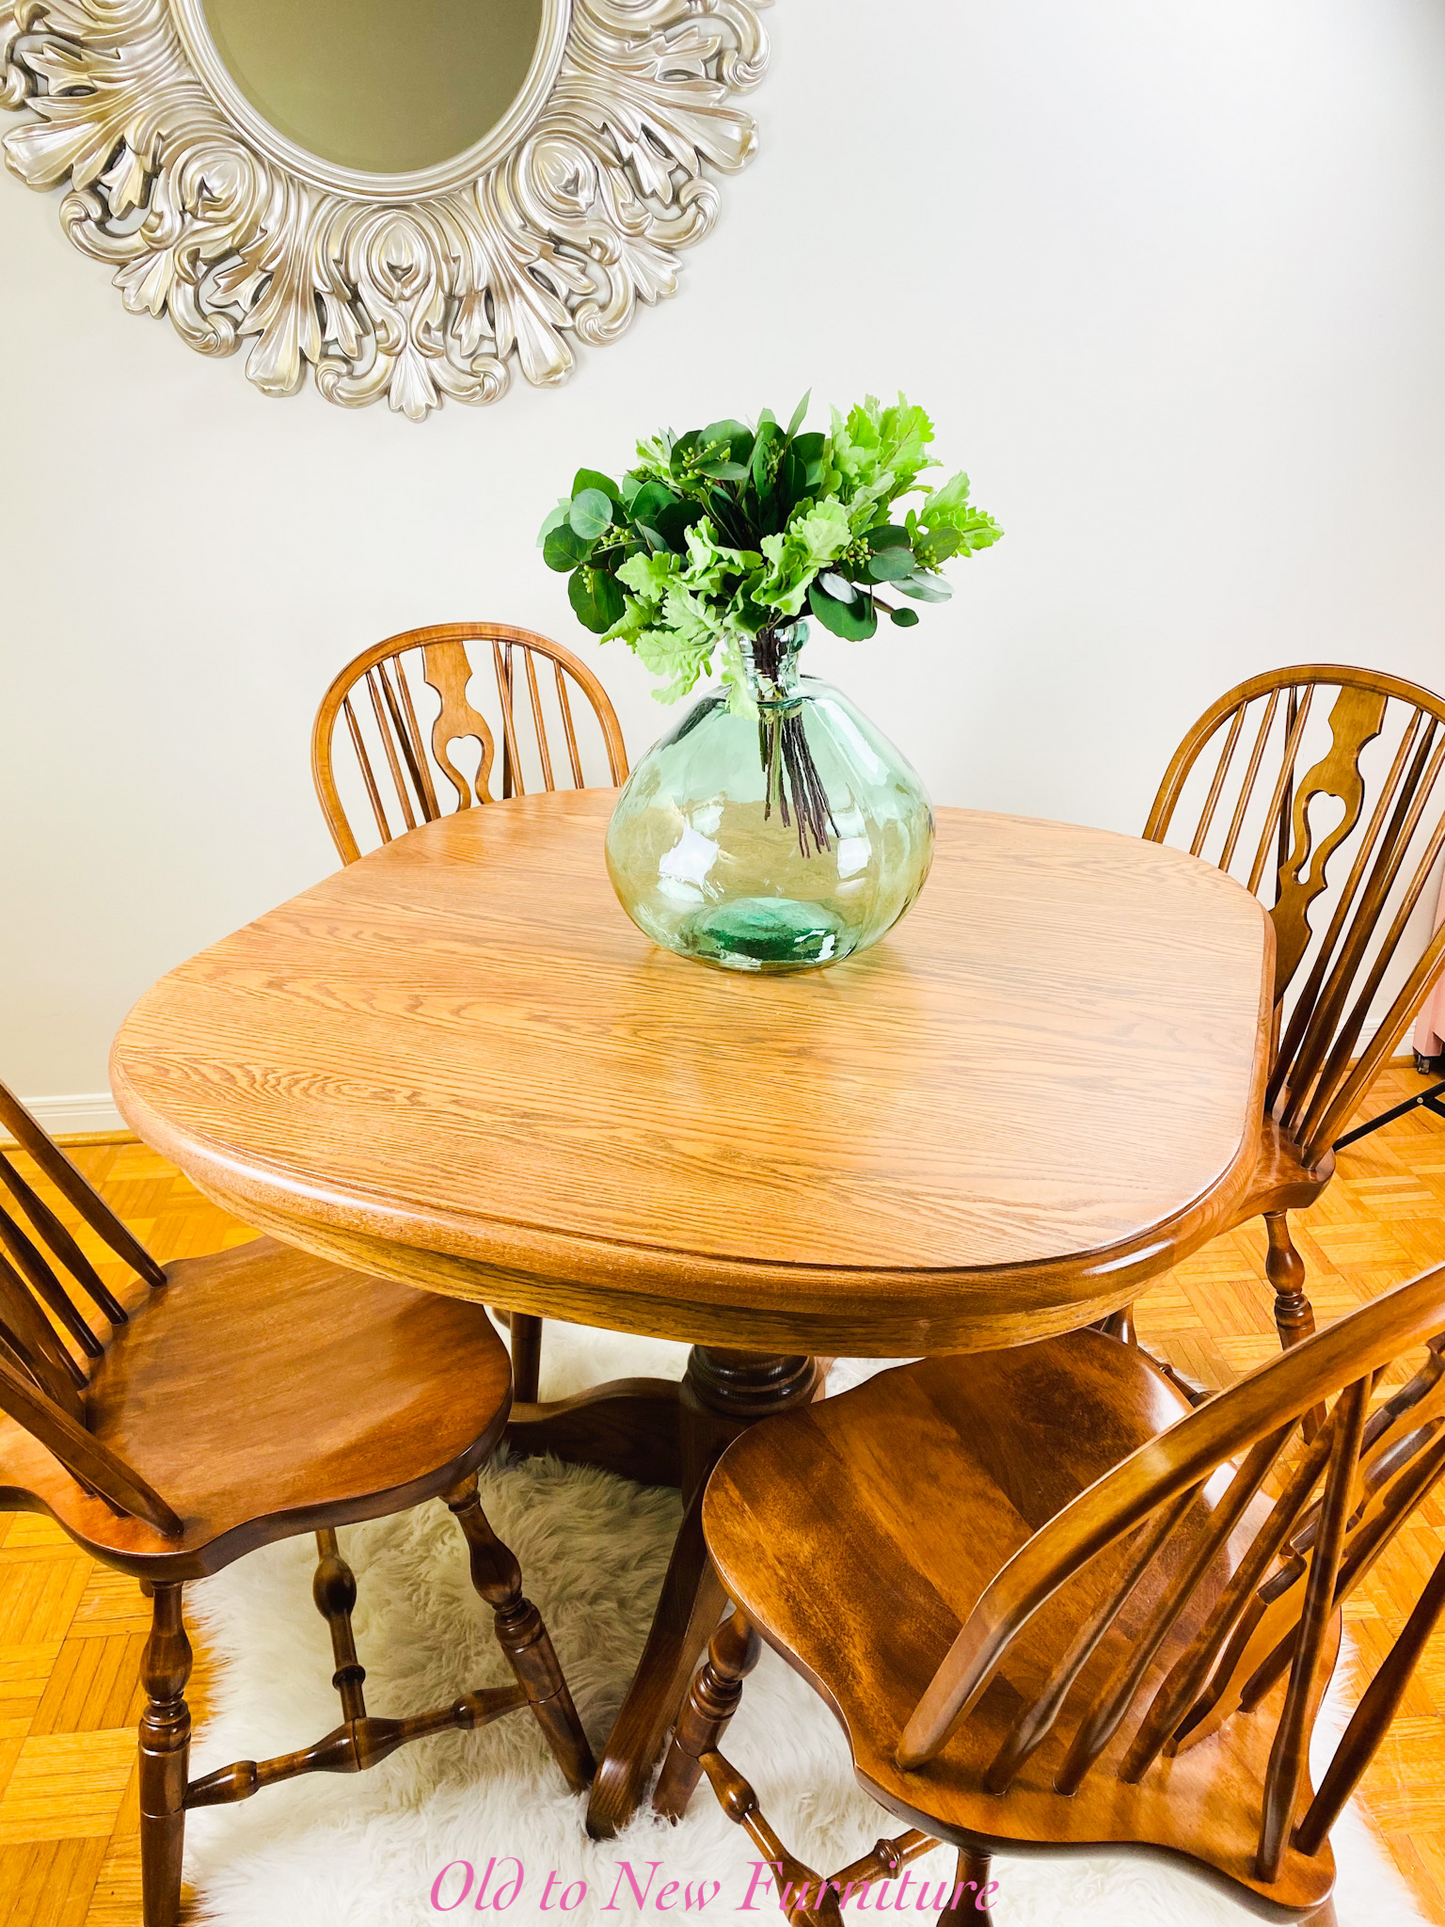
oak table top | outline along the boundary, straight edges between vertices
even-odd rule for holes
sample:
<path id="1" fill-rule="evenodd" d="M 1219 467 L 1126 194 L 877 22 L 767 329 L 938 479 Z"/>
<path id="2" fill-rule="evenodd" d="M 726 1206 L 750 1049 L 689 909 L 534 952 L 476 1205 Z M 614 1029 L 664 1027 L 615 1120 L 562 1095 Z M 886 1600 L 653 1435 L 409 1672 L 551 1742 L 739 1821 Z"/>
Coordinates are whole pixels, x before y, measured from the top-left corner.
<path id="1" fill-rule="evenodd" d="M 363 858 L 183 964 L 144 995 L 115 1040 L 111 1074 L 119 1107 L 137 1132 L 237 1215 L 296 1244 L 428 1287 L 536 1313 L 707 1344 L 883 1356 L 981 1348 L 1074 1328 L 1137 1297 L 1140 1284 L 1221 1228 L 1256 1163 L 1270 1009 L 1272 930 L 1262 906 L 1235 882 L 1176 850 L 1103 831 L 1006 816 L 941 809 L 933 873 L 912 913 L 874 949 L 823 970 L 772 976 L 717 971 L 655 948 L 628 920 L 610 890 L 602 849 L 612 790 L 531 796 L 442 818 Z"/>

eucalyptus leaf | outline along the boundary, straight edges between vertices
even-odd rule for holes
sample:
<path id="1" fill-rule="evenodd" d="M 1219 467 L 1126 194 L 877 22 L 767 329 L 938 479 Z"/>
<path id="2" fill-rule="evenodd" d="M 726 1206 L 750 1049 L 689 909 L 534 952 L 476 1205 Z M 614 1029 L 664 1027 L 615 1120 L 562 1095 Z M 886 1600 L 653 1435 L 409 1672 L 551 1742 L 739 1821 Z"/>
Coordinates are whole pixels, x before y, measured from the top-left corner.
<path id="1" fill-rule="evenodd" d="M 567 572 L 575 568 L 590 556 L 593 543 L 579 536 L 568 521 L 556 526 L 547 533 L 543 542 L 543 560 L 550 569 L 559 572 Z"/>
<path id="2" fill-rule="evenodd" d="M 548 516 L 543 522 L 537 538 L 537 546 L 540 548 L 544 546 L 547 536 L 555 529 L 568 523 L 570 500 L 563 500 Z"/>
<path id="3" fill-rule="evenodd" d="M 900 627 L 909 627 L 917 625 L 920 620 L 918 612 L 912 608 L 902 607 L 890 611 L 890 617 L 893 624 Z"/>
<path id="4" fill-rule="evenodd" d="M 936 566 L 956 553 L 963 544 L 963 533 L 952 526 L 941 526 L 926 531 L 920 539 L 919 547 L 926 551 L 931 566 Z"/>
<path id="5" fill-rule="evenodd" d="M 877 632 L 877 616 L 871 598 L 861 598 L 851 605 L 829 596 L 816 580 L 809 588 L 808 599 L 811 610 L 824 627 L 841 637 L 850 640 L 866 640 Z"/>
<path id="6" fill-rule="evenodd" d="M 876 582 L 900 582 L 905 577 L 913 575 L 916 567 L 911 550 L 904 546 L 882 548 L 869 558 L 867 566 L 868 578 Z"/>
<path id="7" fill-rule="evenodd" d="M 602 569 L 578 568 L 569 579 L 568 594 L 571 606 L 583 625 L 594 633 L 600 634 L 613 626 L 624 614 L 626 604 L 622 587 L 612 575 Z"/>
<path id="8" fill-rule="evenodd" d="M 818 582 L 824 593 L 845 604 L 855 601 L 859 593 L 856 586 L 832 570 L 818 576 Z"/>
<path id="9" fill-rule="evenodd" d="M 726 419 L 711 424 L 701 432 L 702 445 L 726 444 L 735 449 L 740 444 L 745 444 L 750 455 L 753 440 L 752 431 L 742 422 L 732 419 Z"/>
<path id="10" fill-rule="evenodd" d="M 686 473 L 690 459 L 702 442 L 701 431 L 693 430 L 678 438 L 673 445 L 670 454 L 670 469 L 673 477 L 681 477 Z"/>
<path id="11" fill-rule="evenodd" d="M 866 534 L 869 545 L 875 551 L 891 548 L 910 548 L 912 540 L 909 530 L 905 527 L 885 523 L 867 530 Z"/>
<path id="12" fill-rule="evenodd" d="M 702 464 L 698 472 L 714 479 L 733 481 L 745 481 L 749 479 L 750 470 L 741 464 L 730 460 L 718 460 Z"/>
<path id="13" fill-rule="evenodd" d="M 570 526 L 578 536 L 592 543 L 605 532 L 612 522 L 613 505 L 608 495 L 601 490 L 588 488 L 573 498 L 569 514 Z"/>
<path id="14" fill-rule="evenodd" d="M 633 497 L 628 510 L 633 521 L 658 526 L 658 519 L 664 510 L 680 501 L 679 497 L 662 483 L 653 480 L 641 486 Z"/>
<path id="15" fill-rule="evenodd" d="M 787 433 L 790 438 L 796 435 L 802 426 L 807 414 L 811 401 L 811 388 L 805 394 L 797 406 L 790 420 Z"/>
<path id="16" fill-rule="evenodd" d="M 820 486 L 827 468 L 827 452 L 828 438 L 819 431 L 795 437 L 790 448 L 805 468 L 804 487 L 806 493 L 814 494 Z"/>
<path id="17" fill-rule="evenodd" d="M 940 578 L 922 573 L 916 573 L 896 580 L 893 586 L 916 600 L 928 603 L 941 603 L 950 599 L 952 594 L 951 586 Z"/>
<path id="18" fill-rule="evenodd" d="M 573 482 L 572 495 L 574 500 L 591 489 L 601 493 L 618 508 L 625 506 L 621 489 L 606 476 L 597 471 L 583 468 L 578 470 Z"/>

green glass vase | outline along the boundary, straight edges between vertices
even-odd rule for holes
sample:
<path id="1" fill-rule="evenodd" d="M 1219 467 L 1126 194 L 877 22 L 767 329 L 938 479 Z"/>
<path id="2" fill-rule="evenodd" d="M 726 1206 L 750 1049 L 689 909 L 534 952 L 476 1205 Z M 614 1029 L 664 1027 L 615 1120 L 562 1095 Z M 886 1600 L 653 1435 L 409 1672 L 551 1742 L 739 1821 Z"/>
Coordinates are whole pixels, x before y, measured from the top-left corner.
<path id="1" fill-rule="evenodd" d="M 605 845 L 610 878 L 627 915 L 657 944 L 709 964 L 746 971 L 796 970 L 832 964 L 877 941 L 905 914 L 928 877 L 934 838 L 934 813 L 920 779 L 904 758 L 837 688 L 797 672 L 806 624 L 759 636 L 745 654 L 745 672 L 756 715 L 731 710 L 722 691 L 706 693 L 634 769 L 612 816 Z"/>

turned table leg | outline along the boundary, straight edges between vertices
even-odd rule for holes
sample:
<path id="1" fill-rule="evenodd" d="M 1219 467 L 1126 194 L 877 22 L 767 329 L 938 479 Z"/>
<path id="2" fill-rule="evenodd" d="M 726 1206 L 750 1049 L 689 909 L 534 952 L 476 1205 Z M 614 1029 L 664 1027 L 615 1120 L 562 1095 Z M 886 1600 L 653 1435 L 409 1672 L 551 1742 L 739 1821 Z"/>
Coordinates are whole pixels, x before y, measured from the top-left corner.
<path id="1" fill-rule="evenodd" d="M 588 1814 L 588 1832 L 595 1838 L 611 1838 L 635 1812 L 693 1675 L 728 1602 L 706 1554 L 701 1525 L 701 1501 L 708 1474 L 727 1445 L 751 1424 L 813 1400 L 822 1385 L 817 1361 L 807 1357 L 756 1354 L 696 1346 L 690 1356 L 678 1404 L 681 1485 L 687 1507 L 639 1667 L 615 1723 L 595 1779 Z"/>
<path id="2" fill-rule="evenodd" d="M 540 1370 L 543 1323 L 542 1317 L 515 1313 L 509 1319 L 514 1390 L 515 1400 L 532 1404 L 537 1401 Z"/>

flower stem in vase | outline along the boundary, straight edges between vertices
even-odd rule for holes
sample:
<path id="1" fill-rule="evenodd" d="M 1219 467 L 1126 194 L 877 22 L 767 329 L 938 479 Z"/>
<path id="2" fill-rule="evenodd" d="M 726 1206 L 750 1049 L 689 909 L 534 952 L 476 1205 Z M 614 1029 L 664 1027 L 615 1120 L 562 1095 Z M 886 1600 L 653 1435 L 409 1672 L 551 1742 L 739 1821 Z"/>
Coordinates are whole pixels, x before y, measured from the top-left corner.
<path id="1" fill-rule="evenodd" d="M 800 855 L 824 854 L 832 847 L 830 837 L 837 837 L 837 827 L 807 736 L 796 686 L 796 661 L 801 639 L 796 629 L 784 635 L 775 630 L 765 630 L 755 640 L 751 650 L 754 692 L 759 704 L 759 751 L 765 778 L 764 819 L 770 819 L 775 803 L 785 827 L 796 828 Z"/>

